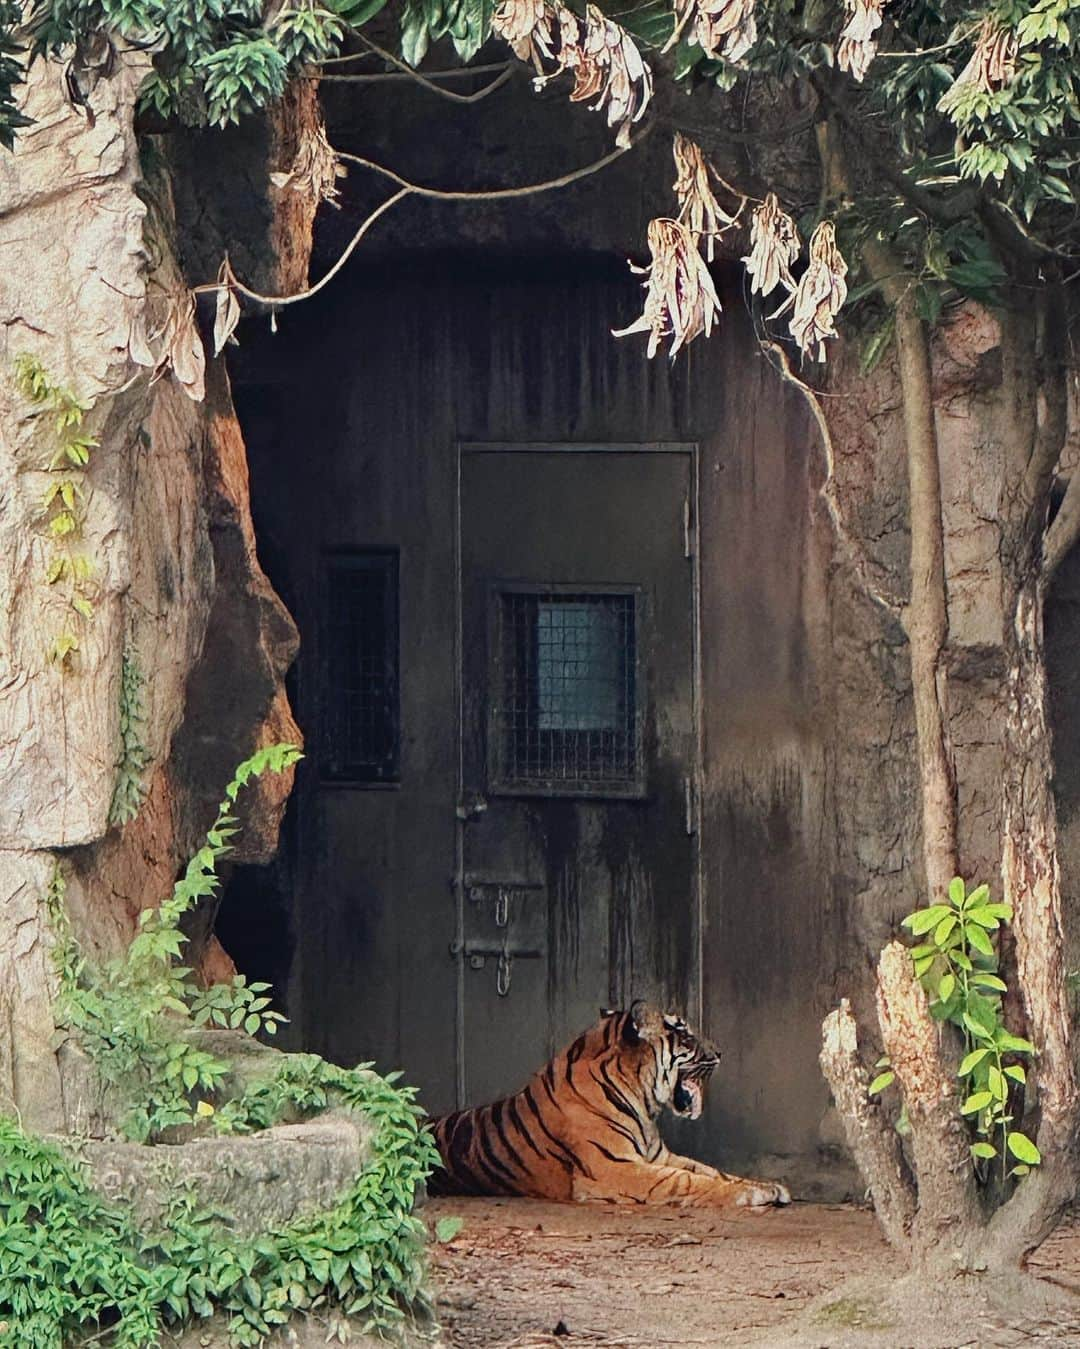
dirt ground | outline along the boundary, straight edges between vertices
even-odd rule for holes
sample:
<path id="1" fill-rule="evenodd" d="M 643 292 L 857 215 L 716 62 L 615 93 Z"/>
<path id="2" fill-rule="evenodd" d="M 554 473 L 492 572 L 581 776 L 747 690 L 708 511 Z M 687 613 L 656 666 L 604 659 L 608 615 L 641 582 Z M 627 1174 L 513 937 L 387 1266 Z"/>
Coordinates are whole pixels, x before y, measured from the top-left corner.
<path id="1" fill-rule="evenodd" d="M 960 1333 L 946 1333 L 916 1300 L 902 1320 L 883 1321 L 875 1289 L 886 1289 L 897 1274 L 870 1212 L 848 1205 L 795 1204 L 783 1210 L 725 1215 L 700 1211 L 555 1204 L 534 1201 L 447 1199 L 432 1202 L 425 1211 L 430 1223 L 452 1214 L 464 1220 L 458 1235 L 434 1248 L 435 1283 L 447 1344 L 457 1349 L 581 1349 L 589 1346 L 664 1349 L 668 1346 L 741 1345 L 860 1349 L 950 1349 L 1037 1344 L 1080 1346 L 1080 1224 L 1074 1222 L 1057 1233 L 1037 1256 L 1037 1272 L 1052 1296 L 1077 1294 L 1076 1311 L 1001 1316 L 977 1308 Z M 828 1294 L 858 1275 L 865 1291 L 856 1297 Z"/>

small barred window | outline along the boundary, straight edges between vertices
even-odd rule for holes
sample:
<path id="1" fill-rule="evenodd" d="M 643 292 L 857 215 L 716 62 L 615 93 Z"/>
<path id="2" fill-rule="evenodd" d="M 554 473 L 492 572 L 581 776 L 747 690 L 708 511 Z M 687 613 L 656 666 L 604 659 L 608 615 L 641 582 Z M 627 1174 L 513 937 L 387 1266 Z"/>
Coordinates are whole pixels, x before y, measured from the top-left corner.
<path id="1" fill-rule="evenodd" d="M 330 555 L 325 561 L 324 588 L 323 673 L 321 699 L 320 773 L 326 781 L 365 783 L 394 782 L 399 777 L 398 555 L 390 550 Z"/>

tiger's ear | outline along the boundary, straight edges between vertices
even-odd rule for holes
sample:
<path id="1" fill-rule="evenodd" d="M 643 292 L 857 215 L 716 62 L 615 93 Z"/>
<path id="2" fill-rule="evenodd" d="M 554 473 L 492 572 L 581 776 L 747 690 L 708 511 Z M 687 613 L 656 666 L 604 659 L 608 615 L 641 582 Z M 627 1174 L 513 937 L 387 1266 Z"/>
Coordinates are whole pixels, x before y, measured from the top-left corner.
<path id="1" fill-rule="evenodd" d="M 636 998 L 632 1003 L 623 1025 L 622 1038 L 629 1045 L 635 1045 L 641 1042 L 641 1014 L 645 1006 L 645 1000 Z"/>

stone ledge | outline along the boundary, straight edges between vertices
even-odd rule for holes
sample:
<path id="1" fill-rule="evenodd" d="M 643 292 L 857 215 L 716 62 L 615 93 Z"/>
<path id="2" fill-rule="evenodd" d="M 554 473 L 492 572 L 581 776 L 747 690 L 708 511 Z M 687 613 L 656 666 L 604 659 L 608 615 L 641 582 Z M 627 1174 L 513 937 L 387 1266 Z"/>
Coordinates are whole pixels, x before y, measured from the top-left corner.
<path id="1" fill-rule="evenodd" d="M 93 1187 L 109 1201 L 130 1207 L 139 1226 L 147 1230 L 161 1226 L 169 1201 L 179 1190 L 190 1187 L 200 1208 L 221 1215 L 222 1224 L 241 1237 L 252 1237 L 311 1213 L 332 1207 L 351 1186 L 369 1157 L 373 1129 L 362 1120 L 340 1112 L 330 1112 L 303 1123 L 280 1125 L 247 1136 L 199 1139 L 185 1143 L 148 1146 L 132 1143 L 55 1137 L 52 1141 L 87 1166 Z"/>

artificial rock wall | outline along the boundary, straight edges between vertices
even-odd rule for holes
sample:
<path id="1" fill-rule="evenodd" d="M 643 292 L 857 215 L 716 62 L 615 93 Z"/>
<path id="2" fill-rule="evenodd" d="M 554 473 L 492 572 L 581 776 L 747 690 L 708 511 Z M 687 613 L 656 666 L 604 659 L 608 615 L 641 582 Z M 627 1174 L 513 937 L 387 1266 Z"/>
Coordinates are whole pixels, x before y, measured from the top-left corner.
<path id="1" fill-rule="evenodd" d="M 14 152 L 0 152 L 0 447 L 0 991 L 0 1111 L 17 1109 L 26 1126 L 62 1129 L 77 1106 L 65 1089 L 65 1047 L 55 1025 L 46 890 L 58 861 L 63 868 L 75 931 L 91 954 L 108 954 L 132 936 L 137 912 L 168 894 L 182 860 L 205 828 L 233 764 L 262 742 L 298 738 L 281 686 L 296 641 L 291 622 L 258 565 L 249 510 L 245 452 L 222 368 L 209 369 L 204 400 L 195 402 L 170 373 L 151 383 L 170 304 L 186 287 L 175 254 L 172 181 L 161 145 L 137 143 L 133 127 L 137 91 L 148 57 L 123 51 L 114 75 L 89 92 L 90 116 L 70 106 L 60 65 L 39 60 L 32 68 L 23 101 L 33 124 L 20 133 Z M 55 437 L 46 420 L 16 389 L 13 364 L 22 352 L 38 357 L 51 379 L 91 406 L 85 425 L 100 440 L 82 477 L 84 516 L 77 548 L 90 562 L 91 618 L 75 615 L 63 582 L 49 586 L 42 504 Z M 120 755 L 121 670 L 125 655 L 142 673 L 143 806 L 123 827 L 109 823 Z M 288 780 L 255 788 L 258 825 L 240 846 L 252 861 L 272 851 Z M 205 922 L 196 924 L 191 956 L 209 977 L 232 971 Z M 54 636 L 68 629 L 79 641 L 66 669 L 48 657 Z M 286 280 L 304 270 L 303 229 L 296 228 Z M 267 140 L 267 154 L 281 151 L 280 131 Z"/>

